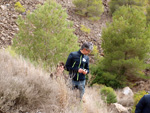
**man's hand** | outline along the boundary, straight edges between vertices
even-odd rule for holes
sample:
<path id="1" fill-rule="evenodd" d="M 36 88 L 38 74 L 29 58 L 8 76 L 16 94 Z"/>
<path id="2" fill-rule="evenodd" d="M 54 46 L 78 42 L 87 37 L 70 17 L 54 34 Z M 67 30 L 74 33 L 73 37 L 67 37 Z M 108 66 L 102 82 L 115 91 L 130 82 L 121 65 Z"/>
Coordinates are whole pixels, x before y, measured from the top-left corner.
<path id="1" fill-rule="evenodd" d="M 83 73 L 83 69 L 79 68 L 78 72 L 81 73 Z"/>
<path id="2" fill-rule="evenodd" d="M 87 70 L 85 68 L 84 70 L 80 68 L 78 71 L 79 73 L 83 73 L 85 76 L 87 74 Z"/>
<path id="3" fill-rule="evenodd" d="M 85 68 L 82 73 L 85 75 L 87 74 L 87 70 Z"/>

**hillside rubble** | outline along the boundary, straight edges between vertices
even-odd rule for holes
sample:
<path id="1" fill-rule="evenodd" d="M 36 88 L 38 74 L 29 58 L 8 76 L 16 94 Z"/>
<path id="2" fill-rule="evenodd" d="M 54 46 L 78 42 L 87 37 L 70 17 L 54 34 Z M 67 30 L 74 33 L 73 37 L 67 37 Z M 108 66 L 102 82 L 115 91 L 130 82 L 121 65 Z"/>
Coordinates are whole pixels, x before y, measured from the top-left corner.
<path id="1" fill-rule="evenodd" d="M 134 93 L 135 92 L 136 92 L 140 90 L 140 91 L 144 91 L 149 92 L 150 90 L 150 80 L 143 80 L 135 82 L 135 87 L 134 85 L 132 89 Z"/>
<path id="2" fill-rule="evenodd" d="M 13 39 L 15 35 L 19 30 L 16 22 L 16 18 L 17 19 L 19 15 L 25 15 L 27 14 L 23 13 L 22 14 L 17 12 L 16 10 L 15 12 L 15 3 L 19 1 L 17 0 L 2 0 L 0 3 L 0 48 L 5 48 L 7 46 L 12 44 L 12 37 Z M 33 11 L 36 7 L 37 4 L 43 4 L 44 0 L 20 0 L 19 2 L 25 7 L 26 11 Z"/>

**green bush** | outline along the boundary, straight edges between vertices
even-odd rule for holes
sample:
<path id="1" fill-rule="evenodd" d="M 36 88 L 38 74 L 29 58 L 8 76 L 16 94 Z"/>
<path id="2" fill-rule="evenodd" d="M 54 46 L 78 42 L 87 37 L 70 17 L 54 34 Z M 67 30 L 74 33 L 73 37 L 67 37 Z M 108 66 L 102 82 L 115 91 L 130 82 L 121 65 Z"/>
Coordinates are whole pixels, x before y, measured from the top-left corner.
<path id="1" fill-rule="evenodd" d="M 93 75 L 92 78 L 91 85 L 95 84 L 95 83 L 99 84 L 103 84 L 107 86 L 107 87 L 111 87 L 115 88 L 115 89 L 124 87 L 125 85 L 125 79 L 124 77 L 118 78 L 118 77 L 117 75 L 112 73 L 107 72 L 102 68 L 104 67 L 102 63 L 103 62 L 103 58 L 101 58 L 99 62 L 97 64 L 93 65 L 92 64 L 90 68 L 91 70 L 91 74 Z"/>
<path id="2" fill-rule="evenodd" d="M 97 74 L 92 82 L 92 84 L 98 83 L 99 84 L 103 84 L 109 87 L 111 87 L 115 88 L 115 89 L 124 87 L 125 85 L 125 81 L 122 82 L 120 79 L 117 79 L 117 75 L 113 74 L 112 74 L 108 72 L 107 72 L 100 71 L 98 72 L 102 74 Z M 122 79 L 123 81 L 123 78 Z"/>
<path id="3" fill-rule="evenodd" d="M 77 13 L 81 15 L 82 15 L 90 17 L 97 17 L 101 15 L 104 10 L 104 8 L 102 4 L 102 0 L 74 0 L 73 3 L 76 7 L 78 11 Z"/>
<path id="4" fill-rule="evenodd" d="M 140 91 L 135 94 L 134 95 L 134 105 L 132 109 L 132 113 L 135 113 L 135 110 L 136 106 L 142 97 L 146 94 L 147 94 L 146 91 Z"/>
<path id="5" fill-rule="evenodd" d="M 83 25 L 82 24 L 80 30 L 84 32 L 89 34 L 91 31 L 91 29 Z"/>
<path id="6" fill-rule="evenodd" d="M 118 102 L 117 101 L 116 94 L 114 90 L 110 87 L 103 87 L 100 92 L 102 96 L 102 98 L 105 102 L 109 104 L 114 103 Z"/>
<path id="7" fill-rule="evenodd" d="M 102 46 L 105 56 L 103 62 L 102 61 L 105 70 L 111 73 L 115 73 L 117 75 L 117 79 L 120 75 L 120 79 L 122 77 L 126 77 L 131 80 L 131 79 L 135 79 L 135 77 L 141 74 L 141 70 L 145 70 L 145 65 L 144 60 L 149 52 L 150 48 L 150 29 L 149 25 L 147 28 L 146 23 L 146 17 L 143 12 L 139 10 L 132 7 L 127 7 L 123 6 L 113 14 L 113 23 L 107 25 L 107 28 L 104 28 L 102 33 L 102 37 L 103 43 L 102 41 Z"/>
<path id="8" fill-rule="evenodd" d="M 140 7 L 144 5 L 146 5 L 147 1 L 145 0 L 139 1 L 141 0 L 112 0 L 109 2 L 110 12 L 112 14 L 120 7 L 125 5 L 126 6 L 140 6 Z"/>
<path id="9" fill-rule="evenodd" d="M 59 61 L 66 61 L 66 59 L 69 53 L 78 49 L 77 37 L 73 34 L 72 23 L 68 21 L 67 20 L 67 14 L 66 12 L 61 6 L 54 2 L 50 0 L 48 0 L 44 5 L 40 6 L 31 14 L 27 14 L 26 18 L 25 19 L 21 17 L 18 19 L 18 23 L 19 31 L 16 37 L 13 41 L 14 41 L 13 47 L 16 51 L 17 53 L 21 54 L 25 57 L 30 57 L 28 58 L 32 61 L 41 62 L 43 63 L 45 67 L 50 66 L 54 64 L 56 65 Z"/>
<path id="10" fill-rule="evenodd" d="M 20 2 L 16 2 L 15 5 L 15 10 L 19 12 L 20 13 L 26 12 L 25 11 L 24 5 L 23 7 Z"/>

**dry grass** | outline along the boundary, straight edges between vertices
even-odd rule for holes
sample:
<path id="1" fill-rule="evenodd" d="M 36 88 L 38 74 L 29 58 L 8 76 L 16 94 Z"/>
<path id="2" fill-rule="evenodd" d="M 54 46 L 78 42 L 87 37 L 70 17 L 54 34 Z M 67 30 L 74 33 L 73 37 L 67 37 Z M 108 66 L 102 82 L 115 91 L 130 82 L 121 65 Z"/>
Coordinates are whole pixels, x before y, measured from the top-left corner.
<path id="1" fill-rule="evenodd" d="M 84 107 L 85 113 L 107 113 L 107 107 L 106 106 L 108 105 L 104 104 L 104 103 L 101 99 L 100 92 L 101 91 L 96 89 L 98 88 L 86 88 L 86 91 L 84 97 L 84 102 L 85 100 Z"/>
<path id="2" fill-rule="evenodd" d="M 24 60 L 23 58 L 19 57 L 20 58 L 12 57 L 10 54 L 3 50 L 0 50 L 0 111 L 7 113 L 16 113 L 23 112 L 36 113 L 40 112 L 44 113 L 107 113 L 105 105 L 102 102 L 98 94 L 96 94 L 96 91 L 91 89 L 86 89 L 87 91 L 85 95 L 86 100 L 86 104 L 81 102 L 76 99 L 76 92 L 69 89 L 69 83 L 66 83 L 63 78 L 62 80 L 61 78 L 52 80 L 49 76 L 49 73 L 43 71 L 41 68 L 35 67 L 30 63 Z M 99 110 L 104 110 L 104 112 L 103 111 Z M 88 112 L 91 111 L 93 112 Z"/>

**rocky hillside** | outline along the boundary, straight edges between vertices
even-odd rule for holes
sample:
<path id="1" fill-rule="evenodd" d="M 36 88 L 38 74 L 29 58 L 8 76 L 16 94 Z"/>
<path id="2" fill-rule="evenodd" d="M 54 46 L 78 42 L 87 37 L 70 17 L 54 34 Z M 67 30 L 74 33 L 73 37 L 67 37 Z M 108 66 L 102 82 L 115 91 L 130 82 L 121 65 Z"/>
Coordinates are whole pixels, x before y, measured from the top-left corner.
<path id="1" fill-rule="evenodd" d="M 81 43 L 85 41 L 91 41 L 96 45 L 98 46 L 100 52 L 102 51 L 100 46 L 101 44 L 100 38 L 101 36 L 102 27 L 105 27 L 106 22 L 111 21 L 111 17 L 109 17 L 108 13 L 108 9 L 107 0 L 104 0 L 103 3 L 105 7 L 104 13 L 101 15 L 101 19 L 98 21 L 92 21 L 90 20 L 86 17 L 80 16 L 75 13 L 75 8 L 73 4 L 72 5 L 72 0 L 57 0 L 55 1 L 62 5 L 66 10 L 68 14 L 68 20 L 70 20 L 74 22 L 75 34 L 79 38 L 78 42 Z M 15 7 L 14 6 L 17 1 L 18 0 L 2 0 L 2 2 L 0 2 L 0 16 L 1 14 L 0 21 L 0 48 L 2 48 L 12 44 L 12 39 L 19 29 L 18 28 L 16 23 L 16 19 L 17 19 L 19 15 L 25 16 L 27 14 L 25 13 L 19 13 L 15 11 Z M 36 7 L 37 4 L 43 4 L 44 0 L 20 0 L 20 2 L 25 8 L 27 13 L 28 10 L 32 12 Z M 84 32 L 80 30 L 81 26 L 82 25 L 83 25 L 91 29 L 91 31 L 89 34 Z"/>
<path id="2" fill-rule="evenodd" d="M 17 25 L 16 23 L 16 19 L 17 19 L 19 15 L 25 16 L 26 14 L 27 13 L 22 13 L 22 14 L 17 12 L 15 9 L 15 3 L 19 1 L 17 0 L 1 0 L 0 3 L 0 48 L 5 48 L 7 46 L 12 44 L 12 38 L 14 38 L 14 37 L 18 30 L 19 30 Z M 26 11 L 30 10 L 31 12 L 35 9 L 37 4 L 41 4 L 45 1 L 39 0 L 20 0 L 20 3 L 25 7 Z"/>

